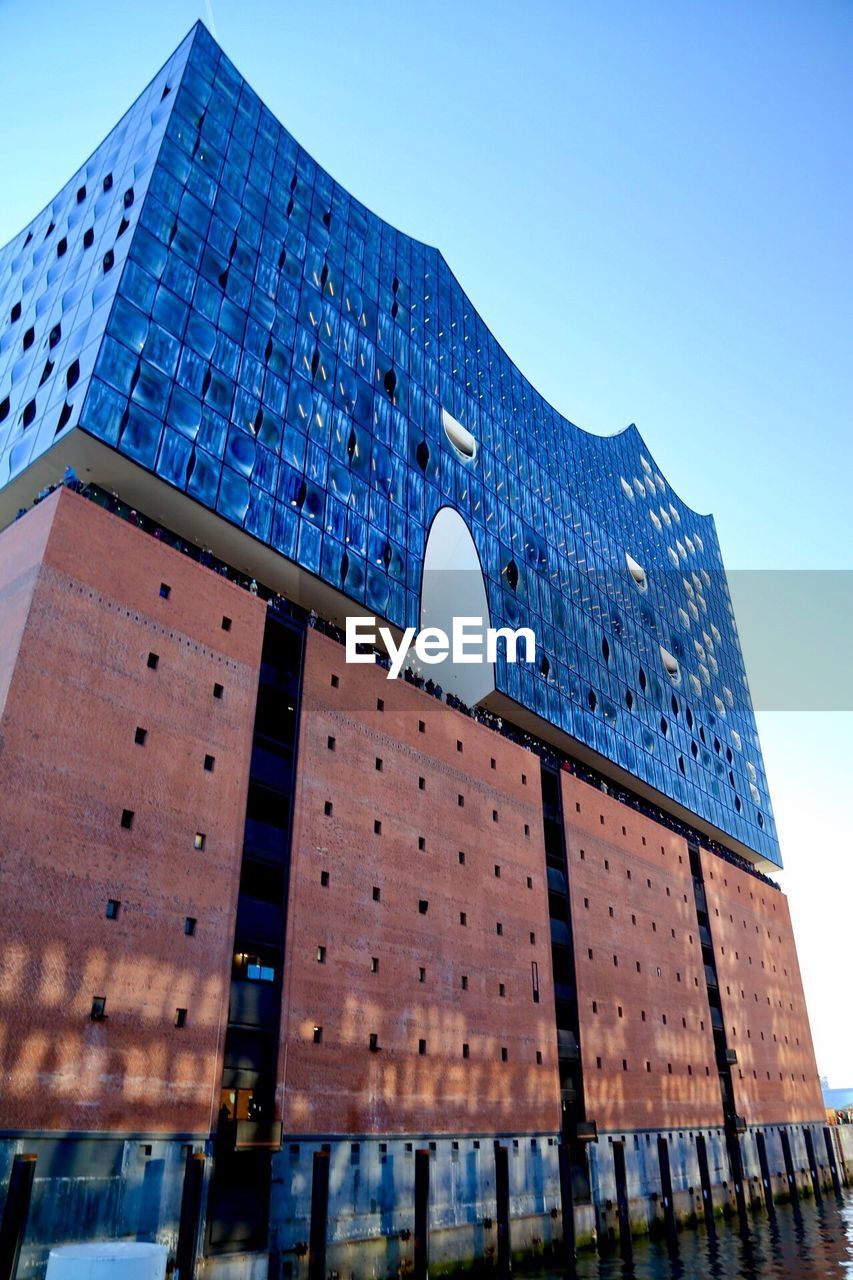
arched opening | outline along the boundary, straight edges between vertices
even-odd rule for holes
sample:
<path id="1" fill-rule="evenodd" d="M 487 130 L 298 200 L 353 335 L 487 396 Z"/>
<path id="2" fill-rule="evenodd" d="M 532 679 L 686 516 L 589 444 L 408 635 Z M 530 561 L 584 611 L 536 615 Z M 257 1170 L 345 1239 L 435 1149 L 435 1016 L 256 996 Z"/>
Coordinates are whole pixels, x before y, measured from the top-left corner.
<path id="1" fill-rule="evenodd" d="M 452 637 L 455 618 L 479 619 L 480 627 L 471 626 L 470 633 L 482 632 L 483 646 L 472 643 L 469 648 L 470 656 L 482 652 L 482 661 L 454 663 L 450 657 L 422 669 L 421 674 L 472 707 L 495 689 L 494 664 L 485 661 L 485 633 L 491 624 L 486 586 L 477 548 L 463 518 L 451 507 L 442 507 L 436 515 L 429 530 L 424 556 L 420 604 L 420 628 L 438 627 Z"/>

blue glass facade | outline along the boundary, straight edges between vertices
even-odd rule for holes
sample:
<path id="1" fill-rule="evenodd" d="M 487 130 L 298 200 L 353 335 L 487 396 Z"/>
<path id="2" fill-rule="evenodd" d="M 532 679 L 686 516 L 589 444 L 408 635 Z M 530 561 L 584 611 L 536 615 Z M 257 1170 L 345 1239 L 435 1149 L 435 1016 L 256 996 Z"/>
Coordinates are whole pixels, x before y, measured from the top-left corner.
<path id="1" fill-rule="evenodd" d="M 496 678 L 502 692 L 744 845 L 780 864 L 757 732 L 713 520 L 696 514 L 673 493 L 633 426 L 610 439 L 589 435 L 559 415 L 531 386 L 491 335 L 438 251 L 400 234 L 339 187 L 277 122 L 199 24 L 101 148 L 51 205 L 0 254 L 0 486 L 67 432 L 82 428 L 386 620 L 417 626 L 424 546 L 431 521 L 441 506 L 455 507 L 472 531 L 486 578 L 493 625 L 533 626 L 541 653 L 536 669 L 499 663 Z M 472 459 L 447 439 L 442 415 L 451 414 L 478 442 Z M 95 243 L 82 244 L 91 223 Z"/>

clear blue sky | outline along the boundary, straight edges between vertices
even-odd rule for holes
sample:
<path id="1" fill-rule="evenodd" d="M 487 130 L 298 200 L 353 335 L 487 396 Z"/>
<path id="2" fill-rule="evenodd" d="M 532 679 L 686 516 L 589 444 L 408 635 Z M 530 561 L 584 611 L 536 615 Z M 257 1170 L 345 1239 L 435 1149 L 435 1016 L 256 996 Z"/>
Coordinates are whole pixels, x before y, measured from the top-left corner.
<path id="1" fill-rule="evenodd" d="M 296 138 L 356 196 L 401 229 L 439 247 L 502 344 L 543 394 L 580 426 L 607 434 L 635 420 L 667 477 L 690 506 L 714 513 L 729 568 L 853 569 L 853 5 L 836 0 L 773 0 L 583 4 L 560 0 L 437 0 L 424 4 L 337 0 L 316 4 L 251 0 L 149 0 L 144 4 L 0 1 L 0 117 L 3 121 L 0 244 L 32 217 L 102 138 L 196 19 L 204 18 L 232 60 Z M 838 1086 L 853 1085 L 853 1030 L 838 979 L 847 974 L 853 871 L 848 775 L 853 763 L 853 714 L 774 711 L 759 714 L 821 1070 Z"/>

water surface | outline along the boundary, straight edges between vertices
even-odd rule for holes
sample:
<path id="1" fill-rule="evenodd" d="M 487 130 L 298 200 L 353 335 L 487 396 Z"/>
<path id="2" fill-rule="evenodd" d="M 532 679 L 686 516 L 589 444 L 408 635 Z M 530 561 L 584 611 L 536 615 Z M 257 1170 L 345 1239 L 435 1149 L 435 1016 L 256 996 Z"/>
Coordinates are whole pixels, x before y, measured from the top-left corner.
<path id="1" fill-rule="evenodd" d="M 749 1218 L 748 1231 L 740 1230 L 736 1220 L 718 1223 L 712 1233 L 703 1228 L 679 1234 L 672 1250 L 665 1241 L 635 1240 L 630 1258 L 618 1253 L 600 1258 L 592 1253 L 579 1253 L 575 1275 L 581 1280 L 703 1280 L 707 1277 L 722 1280 L 822 1280 L 853 1276 L 853 1191 L 846 1190 L 840 1200 L 829 1194 L 819 1204 L 811 1200 L 797 1206 L 777 1204 L 773 1219 L 761 1214 Z M 541 1273 L 548 1280 L 556 1280 L 556 1272 Z"/>

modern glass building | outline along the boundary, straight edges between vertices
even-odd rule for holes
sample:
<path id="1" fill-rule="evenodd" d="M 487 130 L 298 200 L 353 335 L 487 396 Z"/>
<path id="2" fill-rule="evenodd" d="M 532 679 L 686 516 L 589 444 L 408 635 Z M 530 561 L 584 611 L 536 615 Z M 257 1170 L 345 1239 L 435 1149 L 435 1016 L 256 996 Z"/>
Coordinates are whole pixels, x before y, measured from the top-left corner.
<path id="1" fill-rule="evenodd" d="M 756 726 L 715 526 L 676 496 L 634 425 L 605 439 L 564 420 L 533 388 L 488 330 L 439 252 L 398 232 L 344 191 L 274 118 L 199 23 L 99 148 L 0 256 L 0 911 L 5 959 L 0 995 L 0 1182 L 20 1206 L 37 1167 L 19 1278 L 40 1277 L 52 1244 L 111 1237 L 165 1242 L 185 1280 L 204 1254 L 206 1277 L 323 1280 L 329 1270 L 368 1277 L 426 1271 L 428 1255 L 447 1268 L 521 1252 L 565 1258 L 572 1248 L 804 1192 L 853 1165 L 825 1121 L 787 902 L 767 873 L 782 865 Z M 493 628 L 533 630 L 536 661 L 511 663 L 502 648 L 472 694 L 457 672 L 389 681 L 382 652 L 350 664 L 341 643 L 344 619 L 371 614 L 395 633 L 481 608 Z"/>
<path id="2" fill-rule="evenodd" d="M 199 24 L 114 131 L 51 203 L 0 254 L 0 478 L 9 508 L 32 487 L 32 468 L 53 479 L 65 458 L 90 456 L 83 432 L 211 512 L 353 604 L 399 627 L 418 624 L 426 540 L 438 510 L 454 508 L 471 532 L 485 576 L 493 626 L 532 626 L 540 648 L 535 667 L 497 662 L 496 688 L 545 733 L 553 729 L 678 811 L 749 858 L 778 865 L 780 858 L 755 721 L 713 519 L 694 512 L 674 493 L 633 425 L 609 439 L 588 434 L 561 416 L 539 395 L 492 336 L 439 251 L 405 236 L 364 207 L 300 148 Z M 116 460 L 92 472 L 117 474 Z"/>

